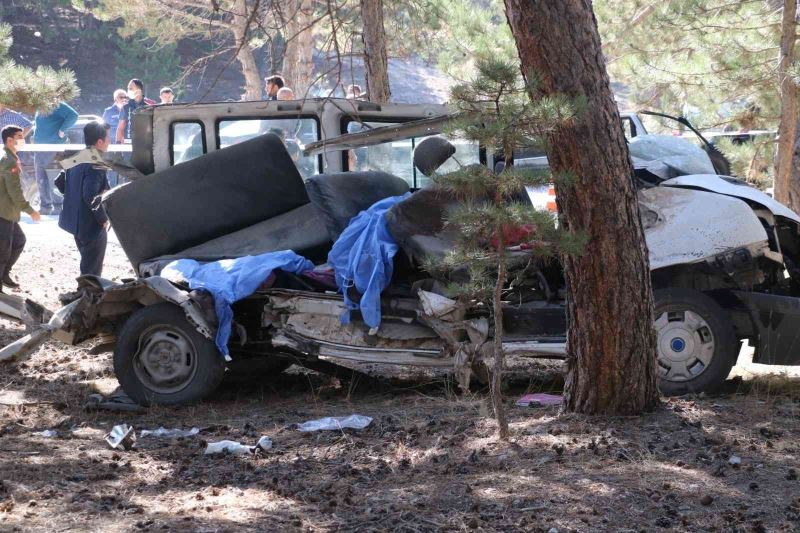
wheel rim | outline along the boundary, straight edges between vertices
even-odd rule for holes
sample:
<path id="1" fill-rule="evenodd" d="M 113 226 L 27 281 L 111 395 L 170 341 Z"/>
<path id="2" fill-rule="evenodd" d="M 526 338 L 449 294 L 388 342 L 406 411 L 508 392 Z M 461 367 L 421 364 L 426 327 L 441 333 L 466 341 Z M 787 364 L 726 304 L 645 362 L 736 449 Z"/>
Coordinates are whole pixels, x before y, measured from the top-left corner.
<path id="1" fill-rule="evenodd" d="M 672 310 L 661 313 L 657 318 L 655 324 L 658 340 L 658 365 L 660 378 L 669 381 L 682 382 L 694 379 L 705 371 L 713 359 L 715 348 L 715 340 L 711 328 L 703 317 L 693 311 L 685 310 Z"/>
<path id="2" fill-rule="evenodd" d="M 157 393 L 168 394 L 179 392 L 191 382 L 197 370 L 196 350 L 190 339 L 179 329 L 165 325 L 158 325 L 147 329 L 140 335 L 138 348 L 133 360 L 133 368 L 140 381 L 150 390 Z"/>

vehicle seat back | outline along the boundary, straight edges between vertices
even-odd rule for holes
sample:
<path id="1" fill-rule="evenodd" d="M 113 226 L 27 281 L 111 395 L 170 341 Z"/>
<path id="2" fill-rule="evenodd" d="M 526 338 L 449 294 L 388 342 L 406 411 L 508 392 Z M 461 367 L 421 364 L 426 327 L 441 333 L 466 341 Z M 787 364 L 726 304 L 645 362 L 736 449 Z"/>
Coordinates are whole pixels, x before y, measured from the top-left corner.
<path id="1" fill-rule="evenodd" d="M 309 200 L 302 178 L 279 137 L 267 134 L 174 166 L 114 189 L 104 196 L 103 203 L 121 245 L 136 270 L 144 260 L 179 252 L 251 226 L 307 204 Z"/>
<path id="2" fill-rule="evenodd" d="M 335 242 L 341 233 L 347 226 L 351 219 L 377 202 L 388 197 L 402 195 L 409 191 L 409 186 L 405 180 L 384 172 L 372 171 L 323 174 L 307 178 L 305 185 L 311 201 L 317 208 L 321 215 L 330 239 Z"/>
<path id="3" fill-rule="evenodd" d="M 425 188 L 414 193 L 408 198 L 389 209 L 386 214 L 389 232 L 401 248 L 413 262 L 419 264 L 427 259 L 434 258 L 440 260 L 453 248 L 458 237 L 456 232 L 445 227 L 444 221 L 446 212 L 459 205 L 457 199 L 446 191 L 433 188 Z"/>

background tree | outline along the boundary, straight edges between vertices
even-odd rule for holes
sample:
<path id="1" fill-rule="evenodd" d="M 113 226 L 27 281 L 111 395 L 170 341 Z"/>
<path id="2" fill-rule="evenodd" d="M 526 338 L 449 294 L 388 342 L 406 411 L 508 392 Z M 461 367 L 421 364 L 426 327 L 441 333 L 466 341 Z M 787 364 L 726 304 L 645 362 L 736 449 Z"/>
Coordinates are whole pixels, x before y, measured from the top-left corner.
<path id="1" fill-rule="evenodd" d="M 203 39 L 212 41 L 217 44 L 213 56 L 220 55 L 233 51 L 240 65 L 245 81 L 243 98 L 250 100 L 261 100 L 263 83 L 253 51 L 258 42 L 259 18 L 263 12 L 262 0 L 223 0 L 208 2 L 197 0 L 101 0 L 101 5 L 93 12 L 99 17 L 109 20 L 122 19 L 124 23 L 120 30 L 121 36 L 126 39 L 143 31 L 154 40 L 154 49 L 176 43 L 184 39 Z"/>
<path id="2" fill-rule="evenodd" d="M 611 75 L 625 83 L 630 92 L 629 97 L 635 104 L 679 112 L 686 111 L 703 126 L 736 122 L 738 115 L 748 116 L 749 109 L 758 108 L 764 120 L 771 120 L 774 126 L 779 116 L 779 86 L 775 77 L 781 33 L 781 12 L 762 0 L 731 2 L 727 0 L 682 0 L 678 2 L 655 2 L 651 0 L 599 0 L 594 6 L 605 44 L 604 49 Z"/>
<path id="3" fill-rule="evenodd" d="M 678 2 L 655 2 L 651 0 L 600 0 L 594 3 L 605 42 L 605 51 L 611 75 L 628 85 L 631 100 L 639 107 L 650 107 L 688 114 L 700 128 L 731 124 L 734 128 L 757 129 L 781 129 L 775 173 L 776 196 L 795 210 L 800 209 L 800 160 L 790 161 L 795 150 L 795 133 L 798 117 L 796 89 L 797 67 L 793 59 L 796 37 L 796 0 L 751 0 L 736 2 L 725 0 L 682 0 Z M 751 153 L 755 156 L 756 147 L 750 146 Z"/>
<path id="4" fill-rule="evenodd" d="M 281 72 L 294 91 L 297 98 L 302 98 L 306 96 L 313 82 L 314 63 L 313 56 L 315 40 L 314 35 L 314 26 L 316 17 L 314 0 L 291 0 L 278 9 L 280 23 L 285 20 L 282 33 L 286 43 L 286 47 Z"/>
<path id="5" fill-rule="evenodd" d="M 491 310 L 494 336 L 490 383 L 493 408 L 498 424 L 501 438 L 508 438 L 508 425 L 502 398 L 501 384 L 504 367 L 503 338 L 503 301 L 509 279 L 510 246 L 523 246 L 527 251 L 516 252 L 517 265 L 514 274 L 526 269 L 525 264 L 532 258 L 536 262 L 560 252 L 566 254 L 577 253 L 582 245 L 581 235 L 557 228 L 555 216 L 546 211 L 538 211 L 533 206 L 514 201 L 515 195 L 525 191 L 525 186 L 545 185 L 556 179 L 549 173 L 510 166 L 513 149 L 542 145 L 543 139 L 559 125 L 571 121 L 575 115 L 574 107 L 568 99 L 555 95 L 541 96 L 524 83 L 515 64 L 499 60 L 484 59 L 477 62 L 475 80 L 453 87 L 451 103 L 461 117 L 452 125 L 450 133 L 478 142 L 489 151 L 506 157 L 504 169 L 498 174 L 483 165 L 465 166 L 454 172 L 434 176 L 434 184 L 460 200 L 459 207 L 446 215 L 446 226 L 455 229 L 460 238 L 454 250 L 447 255 L 442 265 L 449 272 L 463 270 L 466 264 L 469 281 L 450 285 L 451 294 L 470 300 L 484 301 Z M 511 243 L 511 235 L 517 235 Z"/>
<path id="6" fill-rule="evenodd" d="M 34 70 L 14 63 L 8 56 L 12 43 L 12 37 L 11 26 L 0 22 L 0 105 L 31 114 L 37 111 L 46 111 L 53 108 L 61 101 L 69 101 L 76 97 L 79 93 L 74 74 L 70 71 L 65 69 L 57 70 L 49 67 L 41 66 Z"/>
<path id="7" fill-rule="evenodd" d="M 360 0 L 361 10 L 361 15 L 363 23 L 362 37 L 366 78 L 366 91 L 370 100 L 374 102 L 388 102 L 391 96 L 388 72 L 388 61 L 386 43 L 386 33 L 384 27 L 383 4 L 382 0 Z"/>
<path id="8" fill-rule="evenodd" d="M 781 35 L 779 59 L 777 72 L 780 95 L 780 106 L 781 112 L 778 133 L 778 146 L 775 177 L 775 198 L 797 211 L 800 211 L 800 174 L 793 172 L 793 160 L 797 138 L 798 120 L 800 116 L 798 109 L 797 80 L 792 72 L 795 62 L 797 0 L 784 0 L 781 27 Z"/>
<path id="9" fill-rule="evenodd" d="M 564 257 L 564 266 L 567 285 L 568 365 L 565 392 L 566 410 L 591 414 L 637 414 L 654 408 L 658 402 L 656 366 L 656 338 L 653 326 L 653 302 L 648 257 L 633 180 L 633 170 L 617 107 L 611 89 L 591 0 L 505 0 L 507 18 L 517 45 L 523 71 L 535 99 L 559 94 L 585 99 L 585 107 L 575 120 L 557 126 L 547 136 L 546 150 L 551 170 L 556 173 L 574 173 L 577 177 L 575 184 L 556 183 L 557 205 L 566 231 L 584 231 L 588 237 L 585 254 Z"/>
<path id="10" fill-rule="evenodd" d="M 485 2 L 464 2 L 460 0 L 435 0 L 426 6 L 427 18 L 436 21 L 427 23 L 439 29 L 426 46 L 435 50 L 437 64 L 441 70 L 456 79 L 467 79 L 474 74 L 476 57 L 495 57 L 511 61 L 516 59 L 516 51 L 513 38 L 504 16 L 504 8 L 502 0 L 489 0 Z"/>
<path id="11" fill-rule="evenodd" d="M 159 47 L 145 34 L 141 32 L 131 37 L 128 43 L 114 54 L 115 63 L 115 78 L 117 86 L 126 87 L 129 80 L 133 78 L 140 78 L 148 82 L 147 91 L 155 97 L 160 86 L 169 85 L 174 85 L 180 71 L 180 58 L 176 52 L 176 44 L 169 44 Z"/>

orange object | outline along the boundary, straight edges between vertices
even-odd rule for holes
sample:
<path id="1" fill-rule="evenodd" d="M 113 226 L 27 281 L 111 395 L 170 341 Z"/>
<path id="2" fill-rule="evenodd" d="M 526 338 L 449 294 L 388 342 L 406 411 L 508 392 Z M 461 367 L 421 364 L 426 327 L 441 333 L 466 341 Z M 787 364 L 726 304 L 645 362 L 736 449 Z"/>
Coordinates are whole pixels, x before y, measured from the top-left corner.
<path id="1" fill-rule="evenodd" d="M 555 199 L 556 194 L 554 186 L 550 186 L 548 190 L 548 196 L 552 198 L 552 200 L 548 200 L 546 204 L 546 209 L 549 211 L 554 213 L 557 212 L 557 207 Z"/>

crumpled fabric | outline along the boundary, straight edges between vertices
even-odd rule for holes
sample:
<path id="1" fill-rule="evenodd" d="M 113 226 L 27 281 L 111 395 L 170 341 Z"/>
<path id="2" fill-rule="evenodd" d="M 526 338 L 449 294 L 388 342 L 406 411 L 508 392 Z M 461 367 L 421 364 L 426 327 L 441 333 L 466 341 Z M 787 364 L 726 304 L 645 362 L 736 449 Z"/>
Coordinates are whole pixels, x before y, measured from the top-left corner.
<path id="1" fill-rule="evenodd" d="M 329 417 L 308 421 L 298 425 L 298 430 L 302 432 L 310 432 L 324 430 L 339 430 L 347 428 L 356 429 L 364 429 L 374 420 L 370 417 L 362 415 L 353 414 L 346 417 Z"/>
<path id="2" fill-rule="evenodd" d="M 187 282 L 192 290 L 204 290 L 210 292 L 214 298 L 215 310 L 219 324 L 215 341 L 217 347 L 226 360 L 230 360 L 227 344 L 230 337 L 233 317 L 232 304 L 254 293 L 263 282 L 277 269 L 297 274 L 314 268 L 314 264 L 292 251 L 287 250 L 206 263 L 188 259 L 177 260 L 170 263 L 162 270 L 161 276 L 173 282 Z"/>
<path id="3" fill-rule="evenodd" d="M 391 281 L 393 270 L 393 259 L 398 250 L 398 246 L 389 232 L 385 214 L 391 207 L 408 197 L 411 193 L 400 196 L 389 197 L 379 201 L 353 218 L 334 244 L 328 256 L 328 262 L 334 269 L 337 286 L 343 295 L 346 311 L 340 316 L 342 324 L 349 324 L 351 311 L 360 309 L 364 322 L 371 328 L 379 327 L 381 320 L 380 295 Z M 353 286 L 361 295 L 360 302 L 352 302 L 347 291 Z"/>

